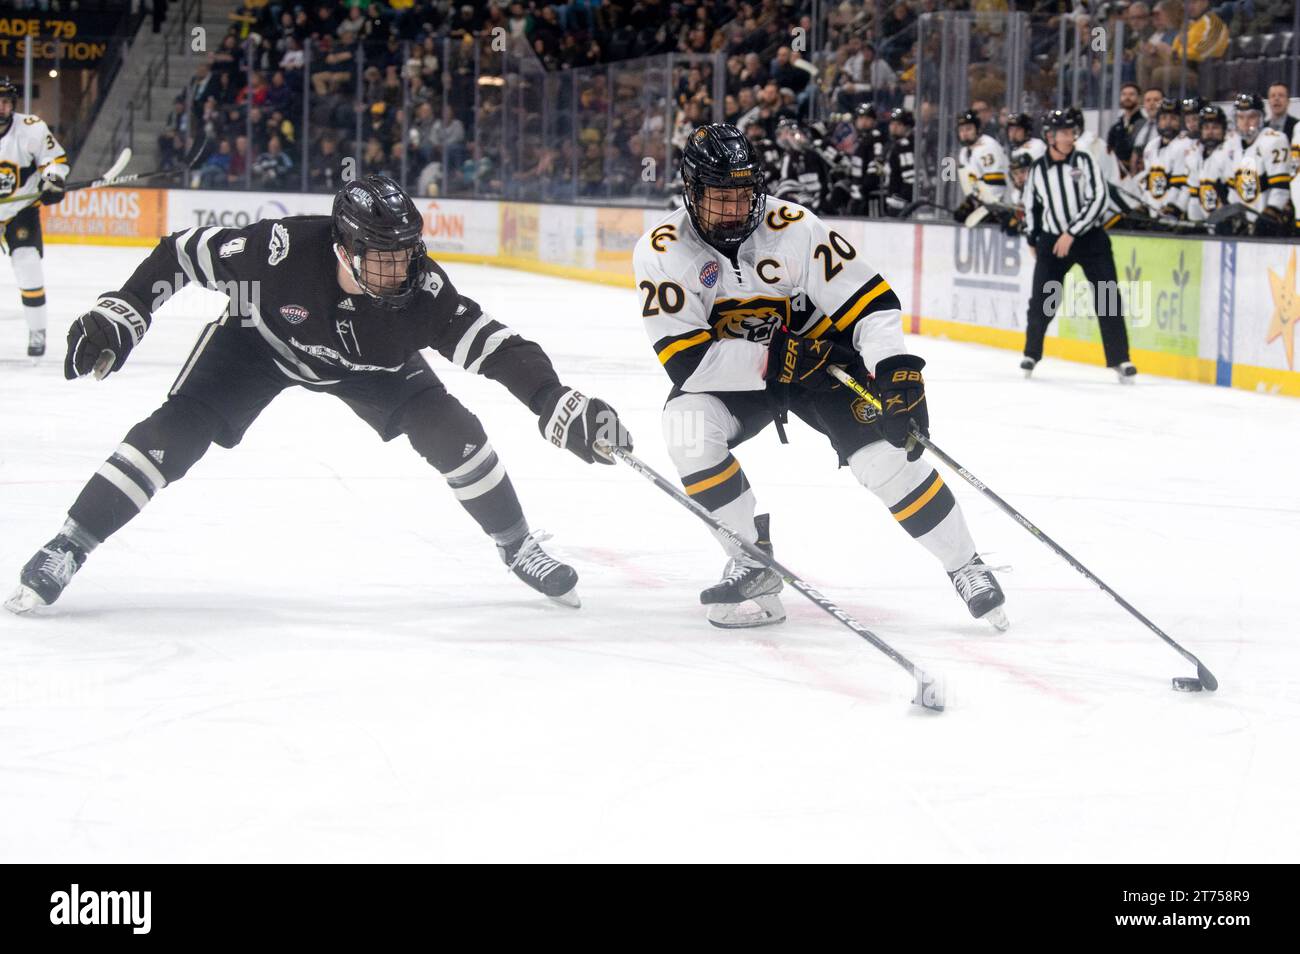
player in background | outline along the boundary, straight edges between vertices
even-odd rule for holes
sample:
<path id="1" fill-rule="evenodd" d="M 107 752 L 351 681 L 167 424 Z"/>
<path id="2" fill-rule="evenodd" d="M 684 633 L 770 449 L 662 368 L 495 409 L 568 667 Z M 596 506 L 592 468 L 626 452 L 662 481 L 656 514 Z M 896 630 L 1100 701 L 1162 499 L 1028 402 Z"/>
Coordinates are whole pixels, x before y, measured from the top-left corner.
<path id="1" fill-rule="evenodd" d="M 1234 173 L 1238 157 L 1239 139 L 1235 136 L 1227 138 L 1227 119 L 1222 109 L 1211 104 L 1201 108 L 1198 118 L 1198 148 L 1188 156 L 1188 217 L 1190 221 L 1203 222 L 1226 202 L 1228 190 L 1228 180 Z"/>
<path id="2" fill-rule="evenodd" d="M 785 118 L 778 123 L 775 140 L 783 153 L 778 168 L 774 192 L 783 198 L 798 202 L 816 210 L 821 210 L 829 189 L 829 169 L 825 160 L 818 150 L 808 129 L 796 119 Z"/>
<path id="3" fill-rule="evenodd" d="M 958 157 L 959 181 L 964 197 L 955 214 L 958 221 L 962 221 L 981 204 L 1000 204 L 1005 202 L 1008 182 L 1008 158 L 1000 143 L 991 136 L 980 132 L 981 125 L 978 113 L 967 110 L 956 118 L 956 131 L 960 146 Z"/>
<path id="4" fill-rule="evenodd" d="M 882 214 L 880 195 L 884 182 L 886 153 L 888 139 L 877 123 L 875 108 L 869 102 L 856 106 L 854 113 L 855 144 L 851 159 L 851 214 L 878 216 Z"/>
<path id="5" fill-rule="evenodd" d="M 1034 135 L 1032 118 L 1026 113 L 1021 112 L 1011 115 L 1008 119 L 1006 131 L 1008 143 L 1008 152 L 1013 153 L 1019 150 L 1026 150 L 1032 159 L 1036 160 L 1046 152 L 1047 147 L 1045 142 Z"/>
<path id="6" fill-rule="evenodd" d="M 766 516 L 755 517 L 756 497 L 732 449 L 775 421 L 781 436 L 787 411 L 827 437 L 842 464 L 889 508 L 898 524 L 939 561 L 972 615 L 1005 629 L 1004 594 L 978 554 L 954 495 L 908 435 L 911 421 L 924 431 L 929 424 L 921 358 L 905 353 L 899 298 L 865 255 L 808 208 L 765 195 L 761 166 L 749 143 L 732 125 L 714 124 L 696 129 L 682 154 L 683 205 L 642 236 L 632 255 L 646 333 L 672 385 L 663 412 L 663 433 L 687 494 L 745 540 L 770 548 Z M 730 558 L 721 581 L 700 593 L 711 623 L 724 627 L 763 625 L 784 620 L 780 576 L 721 539 Z M 845 364 L 880 397 L 882 415 L 826 373 L 834 363 Z M 835 528 L 856 540 L 852 527 Z"/>
<path id="7" fill-rule="evenodd" d="M 783 155 L 782 151 L 772 139 L 767 136 L 766 128 L 760 120 L 754 119 L 749 122 L 744 131 L 753 148 L 758 155 L 768 181 L 776 181 Z M 673 207 L 680 207 L 679 202 L 675 202 Z"/>
<path id="8" fill-rule="evenodd" d="M 1187 141 L 1178 139 L 1183 127 L 1181 108 L 1175 101 L 1165 98 L 1158 106 L 1156 118 L 1156 136 L 1148 142 L 1143 154 L 1143 171 L 1140 178 L 1143 203 L 1153 219 L 1177 220 L 1185 217 L 1187 202 L 1187 171 L 1186 167 Z"/>
<path id="9" fill-rule="evenodd" d="M 1264 105 L 1261 97 L 1252 93 L 1241 93 L 1234 100 L 1235 125 L 1243 147 L 1228 181 L 1228 203 L 1247 207 L 1255 213 L 1252 234 L 1263 236 L 1280 236 L 1288 234 L 1292 223 L 1287 213 L 1292 179 L 1290 144 L 1280 132 L 1264 124 Z"/>
<path id="10" fill-rule="evenodd" d="M 888 129 L 890 140 L 886 155 L 885 214 L 894 217 L 901 216 L 906 208 L 914 201 L 915 189 L 915 176 L 913 131 L 915 122 L 912 111 L 899 107 L 890 111 Z"/>
<path id="11" fill-rule="evenodd" d="M 60 531 L 22 568 L 19 588 L 5 605 L 18 614 L 55 602 L 92 551 L 136 516 L 161 489 L 180 480 L 214 443 L 232 449 L 267 405 L 284 389 L 297 386 L 337 396 L 386 441 L 405 434 L 414 449 L 441 473 L 453 495 L 492 541 L 509 570 L 535 590 L 566 605 L 578 606 L 576 571 L 546 554 L 528 525 L 513 486 L 479 422 L 441 383 L 419 350 L 430 346 L 450 362 L 501 383 L 538 418 L 542 436 L 585 460 L 613 464 L 597 448 L 597 441 L 632 446 L 610 406 L 561 384 L 542 348 L 516 334 L 457 291 L 444 271 L 424 251 L 421 213 L 396 183 L 385 176 L 370 176 L 347 184 L 335 197 L 332 214 L 259 221 L 243 229 L 194 228 L 165 237 L 118 290 L 106 293 L 69 328 L 65 378 L 118 371 L 149 327 L 155 310 L 184 284 L 195 283 L 231 295 L 230 308 L 203 331 L 162 406 L 131 430 L 77 496 Z"/>
<path id="12" fill-rule="evenodd" d="M 66 153 L 43 121 L 37 116 L 17 112 L 19 89 L 6 78 L 0 77 L 0 199 L 18 195 L 31 196 L 30 201 L 0 202 L 0 247 L 10 258 L 28 330 L 27 355 L 35 359 L 45 355 L 47 314 L 43 264 L 43 240 L 39 206 L 57 203 L 63 197 L 68 165 Z"/>

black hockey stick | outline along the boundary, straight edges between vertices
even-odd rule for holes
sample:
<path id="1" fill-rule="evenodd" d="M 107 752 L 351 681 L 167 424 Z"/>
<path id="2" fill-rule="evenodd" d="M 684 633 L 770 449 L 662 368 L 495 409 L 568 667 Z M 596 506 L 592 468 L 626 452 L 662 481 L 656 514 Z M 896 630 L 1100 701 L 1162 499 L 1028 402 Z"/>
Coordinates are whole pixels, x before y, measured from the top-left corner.
<path id="1" fill-rule="evenodd" d="M 1084 577 L 1097 586 L 1182 656 L 1197 668 L 1197 677 L 1173 677 L 1173 687 L 1181 691 L 1218 690 L 1218 680 L 1199 659 L 1164 632 L 1057 543 L 925 436 L 913 425 L 910 437 L 932 453 L 1008 515 L 1051 549 Z M 881 405 L 874 395 L 839 366 L 831 366 L 828 372 L 879 411 Z"/>
<path id="2" fill-rule="evenodd" d="M 941 681 L 921 669 L 815 589 L 758 547 L 742 539 L 676 486 L 626 449 L 604 444 L 606 452 L 621 461 L 646 478 L 755 560 L 776 571 L 792 586 L 812 602 L 887 656 L 910 674 L 916 682 L 916 694 L 912 701 L 926 709 L 938 712 L 944 709 L 944 697 Z"/>

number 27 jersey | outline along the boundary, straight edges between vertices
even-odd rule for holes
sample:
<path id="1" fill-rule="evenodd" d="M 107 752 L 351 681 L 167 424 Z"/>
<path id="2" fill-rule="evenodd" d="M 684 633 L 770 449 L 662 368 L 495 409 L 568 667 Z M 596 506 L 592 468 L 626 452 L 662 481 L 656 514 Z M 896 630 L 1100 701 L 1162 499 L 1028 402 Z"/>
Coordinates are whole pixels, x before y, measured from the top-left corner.
<path id="1" fill-rule="evenodd" d="M 684 207 L 673 212 L 641 237 L 633 253 L 639 305 L 648 337 L 676 392 L 756 391 L 764 389 L 769 345 L 774 331 L 783 324 L 798 335 L 829 339 L 858 351 L 869 371 L 882 358 L 904 352 L 899 299 L 893 289 L 850 242 L 806 207 L 767 196 L 766 210 L 757 229 L 740 247 L 734 261 L 701 240 Z"/>

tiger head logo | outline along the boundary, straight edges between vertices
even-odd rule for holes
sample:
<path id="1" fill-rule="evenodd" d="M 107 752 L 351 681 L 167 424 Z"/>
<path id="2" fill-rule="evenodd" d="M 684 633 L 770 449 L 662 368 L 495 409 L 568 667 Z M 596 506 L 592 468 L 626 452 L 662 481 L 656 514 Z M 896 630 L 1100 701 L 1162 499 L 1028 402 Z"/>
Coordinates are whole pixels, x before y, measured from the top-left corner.
<path id="1" fill-rule="evenodd" d="M 12 163 L 0 162 L 0 196 L 6 196 L 11 194 L 18 188 L 18 178 L 17 169 Z"/>
<path id="2" fill-rule="evenodd" d="M 1199 190 L 1199 197 L 1202 208 L 1207 212 L 1214 211 L 1218 206 L 1218 194 L 1213 185 L 1209 184 L 1202 184 Z"/>
<path id="3" fill-rule="evenodd" d="M 1236 190 L 1243 201 L 1248 203 L 1253 201 L 1259 196 L 1259 180 L 1258 173 L 1253 170 L 1240 170 L 1237 175 L 1235 181 Z"/>
<path id="4" fill-rule="evenodd" d="M 720 310 L 720 319 L 715 323 L 715 335 L 719 340 L 728 338 L 743 339 L 762 343 L 770 341 L 775 326 L 787 318 L 775 304 L 753 305 L 746 303 L 738 307 Z"/>
<path id="5" fill-rule="evenodd" d="M 1148 188 L 1153 198 L 1162 198 L 1168 190 L 1169 184 L 1167 173 L 1162 169 L 1158 167 L 1152 167 L 1148 174 Z"/>

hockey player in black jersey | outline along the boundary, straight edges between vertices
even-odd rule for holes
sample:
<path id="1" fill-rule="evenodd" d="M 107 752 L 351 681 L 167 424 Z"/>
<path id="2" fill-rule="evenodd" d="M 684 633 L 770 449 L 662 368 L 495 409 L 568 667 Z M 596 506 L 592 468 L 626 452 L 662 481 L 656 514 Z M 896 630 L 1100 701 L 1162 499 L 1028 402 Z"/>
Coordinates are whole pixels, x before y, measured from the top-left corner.
<path id="1" fill-rule="evenodd" d="M 914 199 L 915 179 L 913 132 L 915 121 L 912 112 L 900 107 L 891 111 L 889 118 L 889 131 L 890 141 L 886 155 L 886 177 L 885 210 L 887 216 L 900 217 Z"/>
<path id="2" fill-rule="evenodd" d="M 888 140 L 883 131 L 878 127 L 875 109 L 870 103 L 858 105 L 854 111 L 855 147 L 851 158 L 853 198 L 850 214 L 859 215 L 880 216 L 883 212 L 880 194 L 884 184 L 885 158 Z"/>
<path id="3" fill-rule="evenodd" d="M 151 323 L 153 312 L 184 284 L 196 283 L 231 295 L 231 307 L 204 330 L 161 407 L 131 429 L 77 497 L 62 528 L 22 569 L 20 586 L 5 606 L 18 614 L 55 602 L 93 549 L 133 518 L 159 490 L 183 477 L 213 443 L 232 449 L 264 408 L 288 386 L 335 394 L 386 441 L 401 435 L 441 473 L 460 503 L 496 545 L 503 562 L 526 584 L 559 602 L 578 607 L 576 571 L 548 555 L 531 532 L 513 488 L 478 419 L 447 391 L 419 350 L 428 346 L 461 367 L 499 382 L 538 417 L 541 436 L 588 462 L 614 463 L 597 450 L 597 441 L 632 445 L 611 407 L 561 384 L 546 354 L 458 293 L 446 273 L 425 253 L 420 212 L 393 179 L 373 176 L 347 184 L 334 199 L 332 215 L 264 220 L 242 229 L 194 228 L 165 237 L 119 290 L 107 293 L 69 328 L 65 372 L 67 379 L 119 371 Z"/>
<path id="4" fill-rule="evenodd" d="M 829 170 L 825 160 L 818 150 L 811 132 L 799 121 L 786 118 L 778 123 L 776 141 L 783 154 L 778 166 L 777 179 L 774 184 L 773 195 L 800 203 L 816 211 L 822 211 L 829 188 Z"/>

